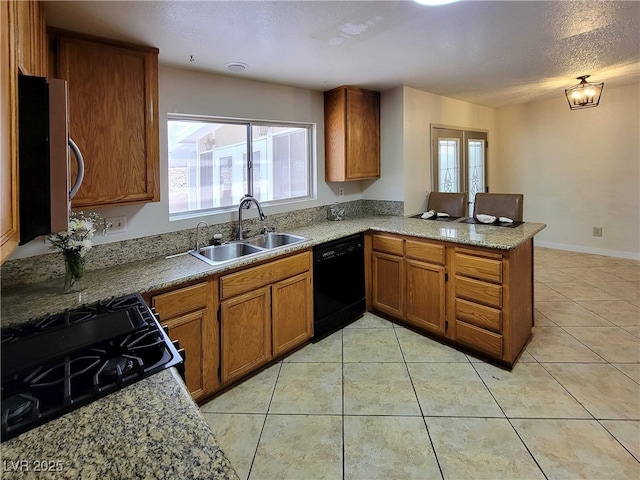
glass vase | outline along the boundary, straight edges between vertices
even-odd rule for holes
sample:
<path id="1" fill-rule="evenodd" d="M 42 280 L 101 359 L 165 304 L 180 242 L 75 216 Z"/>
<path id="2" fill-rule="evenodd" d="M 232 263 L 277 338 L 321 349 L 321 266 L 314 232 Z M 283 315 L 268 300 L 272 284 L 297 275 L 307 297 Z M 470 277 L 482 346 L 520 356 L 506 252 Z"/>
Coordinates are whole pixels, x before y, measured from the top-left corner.
<path id="1" fill-rule="evenodd" d="M 65 266 L 65 272 L 64 293 L 80 292 L 85 289 L 82 279 L 84 274 L 85 260 L 78 252 L 64 252 Z"/>

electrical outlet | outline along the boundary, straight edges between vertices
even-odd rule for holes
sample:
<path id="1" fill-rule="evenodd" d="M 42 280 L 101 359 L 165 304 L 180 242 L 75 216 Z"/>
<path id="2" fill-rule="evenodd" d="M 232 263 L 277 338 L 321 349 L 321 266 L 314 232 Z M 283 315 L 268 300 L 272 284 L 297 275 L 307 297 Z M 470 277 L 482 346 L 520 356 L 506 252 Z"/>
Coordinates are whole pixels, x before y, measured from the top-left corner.
<path id="1" fill-rule="evenodd" d="M 105 218 L 105 221 L 111 224 L 111 227 L 107 229 L 106 234 L 108 235 L 126 232 L 127 228 L 126 227 L 126 216 L 119 216 L 117 217 L 113 217 Z"/>
<path id="2" fill-rule="evenodd" d="M 344 195 L 344 188 L 342 187 L 341 186 L 338 190 L 339 197 L 343 197 Z"/>
<path id="3" fill-rule="evenodd" d="M 602 227 L 598 227 L 594 226 L 592 229 L 592 235 L 595 237 L 602 237 L 603 235 L 603 231 Z"/>

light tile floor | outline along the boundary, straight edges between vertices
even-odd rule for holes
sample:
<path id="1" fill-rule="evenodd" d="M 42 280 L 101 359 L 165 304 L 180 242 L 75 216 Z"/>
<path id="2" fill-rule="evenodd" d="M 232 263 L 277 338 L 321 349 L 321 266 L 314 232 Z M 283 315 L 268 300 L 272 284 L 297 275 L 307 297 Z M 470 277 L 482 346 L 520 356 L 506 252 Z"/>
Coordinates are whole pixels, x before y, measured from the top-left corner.
<path id="1" fill-rule="evenodd" d="M 368 313 L 363 318 L 318 343 L 311 344 L 206 404 L 200 408 L 241 478 L 254 480 L 309 479 L 518 479 L 640 479 L 640 262 L 602 256 L 535 248 L 535 336 L 512 372 L 500 369 Z"/>

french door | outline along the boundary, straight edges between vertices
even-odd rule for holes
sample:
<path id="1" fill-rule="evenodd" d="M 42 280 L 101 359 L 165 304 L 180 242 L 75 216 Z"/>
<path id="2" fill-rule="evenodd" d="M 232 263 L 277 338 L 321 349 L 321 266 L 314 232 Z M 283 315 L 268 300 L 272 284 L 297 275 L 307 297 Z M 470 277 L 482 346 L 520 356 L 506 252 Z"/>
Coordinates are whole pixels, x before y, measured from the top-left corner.
<path id="1" fill-rule="evenodd" d="M 487 176 L 487 152 L 488 144 L 486 132 L 470 131 L 436 127 L 432 127 L 432 148 L 433 170 L 432 174 L 434 191 L 443 192 L 466 192 L 468 196 L 468 215 L 472 213 L 476 193 L 488 191 Z"/>

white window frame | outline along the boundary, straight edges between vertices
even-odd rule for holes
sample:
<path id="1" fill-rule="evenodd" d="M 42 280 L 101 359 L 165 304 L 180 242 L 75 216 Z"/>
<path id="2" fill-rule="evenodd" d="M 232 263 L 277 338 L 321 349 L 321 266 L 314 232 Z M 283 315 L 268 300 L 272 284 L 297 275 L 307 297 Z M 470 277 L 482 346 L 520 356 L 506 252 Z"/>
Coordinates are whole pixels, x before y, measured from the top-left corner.
<path id="1" fill-rule="evenodd" d="M 261 201 L 262 206 L 284 205 L 310 201 L 316 198 L 316 185 L 317 177 L 315 173 L 316 163 L 315 153 L 316 137 L 316 124 L 307 122 L 285 121 L 273 121 L 267 120 L 211 116 L 173 113 L 167 113 L 167 124 L 172 121 L 186 121 L 242 125 L 247 126 L 247 174 L 248 184 L 248 193 L 253 193 L 253 148 L 252 127 L 261 126 L 306 129 L 308 134 L 306 139 L 307 147 L 307 195 L 292 198 Z M 169 213 L 169 220 L 174 221 L 237 211 L 238 203 L 232 205 L 193 210 L 183 212 Z M 167 170 L 170 168 L 167 154 Z"/>

